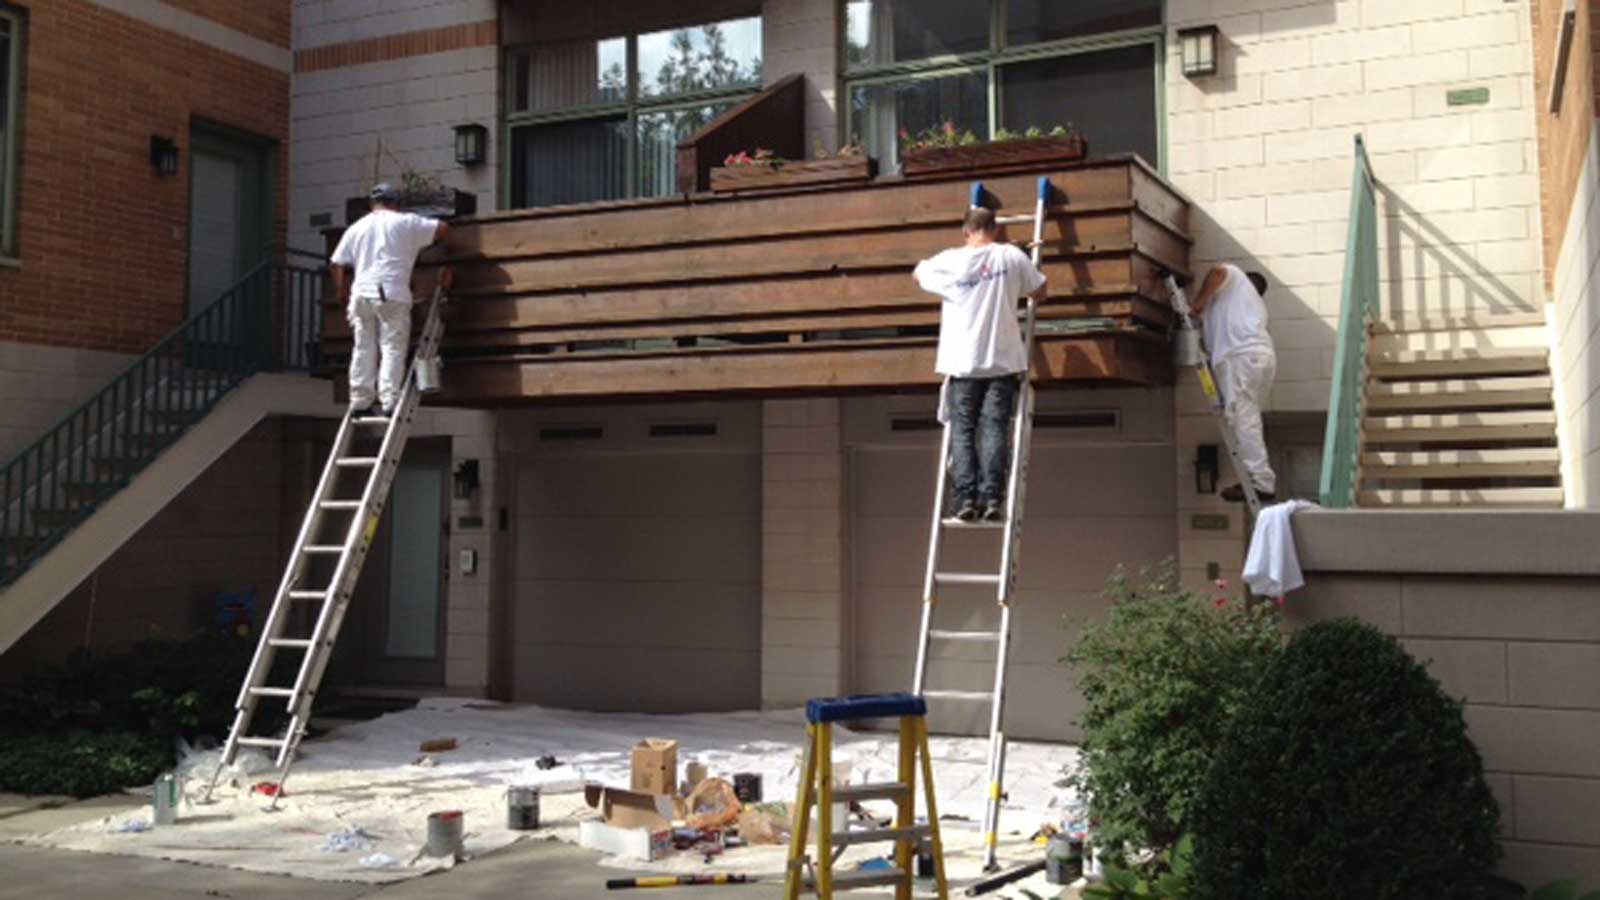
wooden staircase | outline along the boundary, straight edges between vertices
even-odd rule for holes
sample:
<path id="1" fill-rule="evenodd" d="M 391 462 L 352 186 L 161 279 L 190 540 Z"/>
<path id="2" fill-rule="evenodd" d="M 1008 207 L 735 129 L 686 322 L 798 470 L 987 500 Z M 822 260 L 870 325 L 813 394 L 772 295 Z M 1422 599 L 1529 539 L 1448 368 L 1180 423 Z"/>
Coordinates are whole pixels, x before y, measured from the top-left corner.
<path id="1" fill-rule="evenodd" d="M 1559 508 L 1563 504 L 1548 344 L 1543 315 L 1531 313 L 1390 321 L 1374 324 L 1367 357 L 1368 379 L 1361 439 L 1358 503 L 1361 507 L 1442 507 Z"/>

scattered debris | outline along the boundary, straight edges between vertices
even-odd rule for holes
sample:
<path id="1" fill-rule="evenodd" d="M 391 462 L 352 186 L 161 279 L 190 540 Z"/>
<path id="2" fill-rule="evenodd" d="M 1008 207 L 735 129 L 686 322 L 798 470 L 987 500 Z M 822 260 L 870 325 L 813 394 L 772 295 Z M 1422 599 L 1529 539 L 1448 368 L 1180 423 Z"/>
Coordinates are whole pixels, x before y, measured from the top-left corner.
<path id="1" fill-rule="evenodd" d="M 579 842 L 581 846 L 614 856 L 643 861 L 652 861 L 660 858 L 672 851 L 672 833 L 669 828 L 656 831 L 640 827 L 622 827 L 595 820 L 586 820 L 580 823 Z"/>
<path id="2" fill-rule="evenodd" d="M 457 749 L 459 745 L 455 737 L 426 740 L 419 745 L 419 751 L 426 754 L 451 751 Z"/>
<path id="3" fill-rule="evenodd" d="M 540 757 L 534 762 L 537 769 L 544 770 L 548 770 L 562 764 L 554 755 L 545 755 Z"/>
<path id="4" fill-rule="evenodd" d="M 130 833 L 141 833 L 149 831 L 153 828 L 153 824 L 148 820 L 132 818 L 108 825 L 106 832 L 119 834 Z"/>
<path id="5" fill-rule="evenodd" d="M 372 868 L 385 868 L 399 865 L 399 860 L 385 853 L 379 852 L 363 857 L 358 861 L 361 866 Z"/>
<path id="6" fill-rule="evenodd" d="M 656 795 L 669 795 L 674 793 L 677 783 L 677 741 L 663 738 L 645 738 L 633 747 L 631 757 L 631 789 L 637 792 Z"/>
<path id="7" fill-rule="evenodd" d="M 359 825 L 352 825 L 344 829 L 326 835 L 318 849 L 325 853 L 333 853 L 358 852 L 370 850 L 377 839 Z"/>
<path id="8" fill-rule="evenodd" d="M 690 827 L 704 829 L 722 828 L 733 824 L 737 821 L 742 805 L 732 785 L 720 778 L 707 778 L 696 787 L 687 802 L 687 822 Z"/>
<path id="9" fill-rule="evenodd" d="M 673 797 L 653 795 L 588 783 L 585 787 L 585 800 L 589 806 L 599 809 L 605 823 L 621 828 L 645 828 L 652 832 L 669 830 L 673 820 L 679 817 L 677 805 Z"/>
<path id="10" fill-rule="evenodd" d="M 787 804 L 775 803 L 771 804 L 756 804 L 742 809 L 737 820 L 739 835 L 744 842 L 764 845 L 787 844 L 792 830 L 792 817 Z"/>
<path id="11" fill-rule="evenodd" d="M 430 755 L 424 754 L 413 761 L 412 765 L 427 768 L 433 767 L 437 765 L 437 761 Z"/>
<path id="12" fill-rule="evenodd" d="M 251 788 L 251 793 L 259 793 L 271 797 L 280 795 L 281 791 L 281 787 L 278 783 L 269 781 L 262 781 L 254 784 Z"/>

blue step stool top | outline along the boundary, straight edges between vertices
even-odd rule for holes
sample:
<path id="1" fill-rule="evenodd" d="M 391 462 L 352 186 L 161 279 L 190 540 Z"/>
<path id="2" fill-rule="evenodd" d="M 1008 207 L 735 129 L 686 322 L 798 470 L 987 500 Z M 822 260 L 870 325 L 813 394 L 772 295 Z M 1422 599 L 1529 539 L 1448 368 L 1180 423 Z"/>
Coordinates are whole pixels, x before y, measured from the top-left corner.
<path id="1" fill-rule="evenodd" d="M 809 701 L 806 708 L 807 721 L 813 724 L 881 718 L 911 716 L 924 716 L 926 712 L 926 701 L 921 697 L 906 693 L 891 693 L 872 695 L 856 695 L 839 698 L 814 698 Z"/>

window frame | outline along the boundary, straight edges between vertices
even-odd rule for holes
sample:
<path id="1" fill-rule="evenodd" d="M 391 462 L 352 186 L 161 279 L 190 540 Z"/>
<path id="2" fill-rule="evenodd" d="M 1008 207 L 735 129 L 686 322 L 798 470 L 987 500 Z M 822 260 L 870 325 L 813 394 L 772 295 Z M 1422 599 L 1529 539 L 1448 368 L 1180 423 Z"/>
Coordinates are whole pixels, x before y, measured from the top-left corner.
<path id="1" fill-rule="evenodd" d="M 20 259 L 18 220 L 20 216 L 20 154 L 22 139 L 24 58 L 26 51 L 26 10 L 0 1 L 0 17 L 10 25 L 10 52 L 5 62 L 6 68 L 4 107 L 10 116 L 0 146 L 0 193 L 0 263 L 16 265 Z"/>
<path id="2" fill-rule="evenodd" d="M 518 111 L 514 108 L 517 85 L 509 75 L 515 71 L 513 60 L 521 53 L 536 53 L 541 45 L 534 43 L 502 46 L 501 71 L 503 75 L 502 108 L 506 111 L 501 121 L 501 138 L 508 164 L 502 167 L 500 190 L 506 209 L 536 209 L 542 207 L 518 205 L 512 191 L 515 131 L 520 128 L 604 118 L 625 117 L 629 143 L 624 178 L 630 200 L 650 199 L 640 193 L 643 177 L 639 160 L 639 120 L 641 115 L 672 112 L 726 103 L 735 105 L 760 93 L 765 83 L 764 74 L 761 81 L 658 98 L 640 97 L 638 63 L 638 33 L 597 35 L 595 41 L 625 38 L 627 81 L 624 101 L 562 110 Z M 680 27 L 694 28 L 717 23 L 705 22 Z M 765 71 L 765 42 L 763 33 L 762 63 Z M 742 17 L 755 18 L 765 26 L 764 15 Z"/>
<path id="3" fill-rule="evenodd" d="M 848 0 L 837 0 L 836 63 L 839 74 L 838 132 L 842 141 L 850 139 L 850 100 L 856 87 L 887 84 L 952 75 L 986 73 L 988 78 L 988 139 L 999 129 L 1003 98 L 1001 70 L 1010 64 L 1150 45 L 1154 57 L 1156 145 L 1158 159 L 1150 161 L 1164 177 L 1167 173 L 1168 158 L 1166 110 L 1167 2 L 1162 1 L 1162 22 L 1156 25 L 1011 47 L 1006 45 L 1007 23 L 1007 0 L 990 0 L 990 45 L 988 51 L 953 54 L 897 62 L 850 66 Z"/>

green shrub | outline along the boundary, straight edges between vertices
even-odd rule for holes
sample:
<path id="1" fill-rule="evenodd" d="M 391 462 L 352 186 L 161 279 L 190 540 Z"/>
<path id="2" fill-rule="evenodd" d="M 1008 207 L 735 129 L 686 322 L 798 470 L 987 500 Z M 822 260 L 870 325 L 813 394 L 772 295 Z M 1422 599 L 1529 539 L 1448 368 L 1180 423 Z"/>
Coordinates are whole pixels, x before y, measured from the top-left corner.
<path id="1" fill-rule="evenodd" d="M 1170 562 L 1132 582 L 1120 569 L 1110 580 L 1106 594 L 1112 605 L 1104 621 L 1089 625 L 1067 658 L 1088 705 L 1080 721 L 1084 729 L 1081 762 L 1068 781 L 1089 799 L 1089 809 L 1101 847 L 1115 857 L 1132 850 L 1170 851 L 1185 831 L 1225 727 L 1239 710 L 1250 687 L 1260 680 L 1282 643 L 1277 613 L 1271 605 L 1250 608 L 1238 602 L 1219 602 L 1184 591 Z"/>
<path id="2" fill-rule="evenodd" d="M 117 791 L 127 787 L 151 783 L 158 774 L 173 766 L 173 744 L 146 735 L 125 733 L 90 734 L 81 732 L 67 735 L 37 735 L 11 738 L 0 744 L 0 792 L 67 795 L 85 797 Z"/>
<path id="3" fill-rule="evenodd" d="M 1355 896 L 1368 900 L 1473 900 L 1487 896 L 1488 877 L 1498 858 L 1498 807 L 1482 775 L 1482 761 L 1467 735 L 1461 707 L 1394 639 L 1354 619 L 1317 623 L 1296 635 L 1230 728 L 1194 816 L 1197 900 L 1346 900 Z"/>

